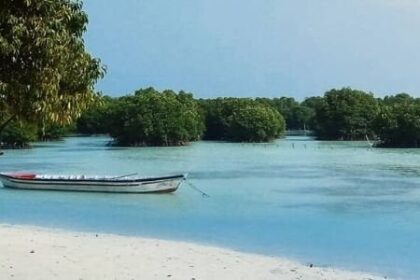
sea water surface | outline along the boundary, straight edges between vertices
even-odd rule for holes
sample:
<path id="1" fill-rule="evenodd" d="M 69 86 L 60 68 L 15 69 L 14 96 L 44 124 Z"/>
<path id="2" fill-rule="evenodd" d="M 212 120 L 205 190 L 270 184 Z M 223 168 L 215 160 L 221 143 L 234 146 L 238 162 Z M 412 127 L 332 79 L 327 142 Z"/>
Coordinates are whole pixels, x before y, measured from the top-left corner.
<path id="1" fill-rule="evenodd" d="M 143 195 L 28 191 L 0 188 L 0 223 L 45 226 L 55 228 L 124 234 L 166 239 L 190 241 L 268 255 L 288 257 L 306 263 L 379 273 L 384 276 L 417 280 L 420 272 L 420 149 L 372 149 L 364 142 L 322 142 L 304 137 L 290 137 L 267 144 L 251 144 L 212 142 L 198 142 L 182 147 L 119 148 L 107 146 L 109 139 L 105 137 L 73 137 L 61 142 L 35 143 L 33 150 L 7 150 L 0 160 L 0 171 L 32 171 L 41 173 L 122 175 L 137 172 L 141 175 L 161 175 L 188 172 L 190 181 L 211 196 L 206 199 L 185 184 L 175 194 Z"/>

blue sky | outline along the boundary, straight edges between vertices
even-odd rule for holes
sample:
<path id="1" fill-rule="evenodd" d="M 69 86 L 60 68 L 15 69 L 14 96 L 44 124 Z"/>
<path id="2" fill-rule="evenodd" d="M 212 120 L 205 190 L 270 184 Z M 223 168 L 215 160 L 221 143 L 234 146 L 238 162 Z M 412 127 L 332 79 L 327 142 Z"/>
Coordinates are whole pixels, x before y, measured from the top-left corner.
<path id="1" fill-rule="evenodd" d="M 116 96 L 130 93 L 139 88 L 151 86 L 161 89 L 187 90 L 198 97 L 235 96 L 265 96 L 269 97 L 292 96 L 300 100 L 307 96 L 321 95 L 330 88 L 348 86 L 374 92 L 379 95 L 407 92 L 420 97 L 420 0 L 169 0 L 85 0 L 84 6 L 89 16 L 89 26 L 85 38 L 89 52 L 101 58 L 108 69 L 106 77 L 96 87 L 106 94 Z"/>

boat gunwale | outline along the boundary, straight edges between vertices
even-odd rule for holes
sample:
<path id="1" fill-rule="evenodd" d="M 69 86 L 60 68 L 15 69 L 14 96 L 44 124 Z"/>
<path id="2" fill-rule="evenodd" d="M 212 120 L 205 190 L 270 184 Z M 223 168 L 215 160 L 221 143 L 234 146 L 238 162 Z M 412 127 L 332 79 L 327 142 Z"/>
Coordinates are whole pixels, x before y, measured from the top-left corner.
<path id="1" fill-rule="evenodd" d="M 157 194 L 172 193 L 176 191 L 179 187 L 170 188 L 161 190 L 145 191 L 135 192 L 120 190 L 116 191 L 108 190 L 93 190 L 85 189 L 87 190 L 79 189 L 75 190 L 71 189 L 50 189 L 26 187 L 17 187 L 8 185 L 4 185 L 5 188 L 21 190 L 31 190 L 38 191 L 59 192 L 72 192 L 93 193 L 112 193 L 131 194 L 135 193 L 148 194 Z M 136 187 L 139 185 L 134 185 L 136 186 L 127 186 L 130 187 Z"/>
<path id="2" fill-rule="evenodd" d="M 21 182 L 33 184 L 52 183 L 94 183 L 123 184 L 133 184 L 133 187 L 137 185 L 136 183 L 163 181 L 175 179 L 186 179 L 186 175 L 182 174 L 166 176 L 154 177 L 148 177 L 133 179 L 114 179 L 110 178 L 106 179 L 80 178 L 81 179 L 57 178 L 18 178 L 8 174 L 0 173 L 0 177 L 2 177 L 8 180 L 15 182 Z M 95 184 L 88 184 L 93 185 Z"/>

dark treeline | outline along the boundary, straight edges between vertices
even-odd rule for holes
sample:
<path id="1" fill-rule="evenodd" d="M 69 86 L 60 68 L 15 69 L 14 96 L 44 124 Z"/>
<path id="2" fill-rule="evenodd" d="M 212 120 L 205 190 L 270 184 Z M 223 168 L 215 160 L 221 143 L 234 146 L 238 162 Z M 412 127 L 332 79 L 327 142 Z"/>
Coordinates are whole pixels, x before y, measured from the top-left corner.
<path id="1" fill-rule="evenodd" d="M 55 123 L 46 123 L 42 124 L 31 122 L 27 120 L 14 120 L 9 123 L 0 133 L 0 147 L 4 149 L 17 149 L 26 148 L 30 147 L 30 142 L 39 141 L 51 141 L 60 140 L 64 137 L 68 135 L 75 132 L 75 127 L 72 125 L 63 125 Z"/>
<path id="2" fill-rule="evenodd" d="M 363 140 L 367 138 L 374 139 L 377 146 L 384 147 L 399 147 L 404 148 L 413 147 L 415 148 L 420 147 L 420 99 L 411 97 L 407 94 L 403 93 L 392 96 L 387 96 L 383 98 L 375 98 L 373 94 L 348 88 L 344 88 L 339 90 L 334 89 L 329 91 L 321 98 L 314 99 L 312 106 L 314 113 L 312 121 L 312 128 L 316 137 L 325 140 Z"/>
<path id="3" fill-rule="evenodd" d="M 290 97 L 281 97 L 272 99 L 266 98 L 256 98 L 255 100 L 260 103 L 265 104 L 270 106 L 279 112 L 283 117 L 286 123 L 287 130 L 300 130 L 304 129 L 309 128 L 310 121 L 313 116 L 313 112 L 312 108 L 305 103 L 301 103 Z"/>
<path id="4" fill-rule="evenodd" d="M 379 102 L 379 108 L 374 122 L 373 123 L 373 130 L 380 141 L 378 145 L 385 147 L 416 148 L 420 147 L 420 99 L 411 97 L 407 94 L 403 93 L 394 96 L 386 97 Z"/>
<path id="5" fill-rule="evenodd" d="M 87 135 L 96 134 L 108 134 L 113 138 L 116 145 L 129 146 L 167 146 L 180 145 L 201 139 L 240 142 L 267 142 L 281 137 L 288 130 L 310 130 L 317 139 L 324 140 L 374 140 L 377 146 L 388 147 L 420 147 L 420 100 L 403 93 L 376 99 L 372 93 L 346 88 L 330 90 L 321 97 L 311 97 L 299 102 L 292 98 L 285 97 L 277 98 L 234 98 L 194 99 L 193 95 L 182 91 L 178 93 L 168 90 L 161 92 L 149 88 L 138 90 L 132 95 L 115 98 L 105 96 L 84 112 L 74 125 L 64 127 L 56 124 L 32 124 L 20 121 L 14 121 L 1 133 L 0 137 L 3 147 L 24 147 L 30 142 L 36 140 L 51 140 L 58 139 L 70 132 L 74 132 Z"/>
<path id="6" fill-rule="evenodd" d="M 404 93 L 377 99 L 372 93 L 348 88 L 330 90 L 321 97 L 310 97 L 301 102 L 289 97 L 273 98 L 223 98 L 190 100 L 191 104 L 197 102 L 199 111 L 203 122 L 202 129 L 191 138 L 183 138 L 181 143 L 197 139 L 233 141 L 264 142 L 281 137 L 285 130 L 311 130 L 315 137 L 321 140 L 363 140 L 367 139 L 375 140 L 376 146 L 389 147 L 420 147 L 420 99 L 412 97 Z M 117 118 L 110 115 L 111 109 L 105 106 L 88 111 L 77 123 L 78 131 L 89 134 L 96 133 L 109 133 L 117 139 L 122 137 L 110 132 L 110 128 L 122 132 L 123 124 L 109 125 L 106 120 Z M 118 103 L 121 98 L 109 99 L 104 103 Z M 167 143 L 147 141 L 140 144 L 155 144 L 162 145 Z M 132 141 L 119 141 L 125 144 L 139 144 Z M 175 142 L 167 144 L 180 144 Z M 201 121 L 197 118 L 197 124 Z M 174 125 L 178 122 L 174 119 Z"/>
<path id="7" fill-rule="evenodd" d="M 84 113 L 77 122 L 77 132 L 85 134 L 100 134 L 107 133 L 115 140 L 116 145 L 131 146 L 165 146 L 182 145 L 188 142 L 204 139 L 244 142 L 265 142 L 278 138 L 284 133 L 285 123 L 281 114 L 270 106 L 251 99 L 239 98 L 222 98 L 210 100 L 195 100 L 191 94 L 183 92 L 176 93 L 170 90 L 159 92 L 152 88 L 137 90 L 134 94 L 113 99 L 106 97 L 101 104 L 92 108 Z"/>

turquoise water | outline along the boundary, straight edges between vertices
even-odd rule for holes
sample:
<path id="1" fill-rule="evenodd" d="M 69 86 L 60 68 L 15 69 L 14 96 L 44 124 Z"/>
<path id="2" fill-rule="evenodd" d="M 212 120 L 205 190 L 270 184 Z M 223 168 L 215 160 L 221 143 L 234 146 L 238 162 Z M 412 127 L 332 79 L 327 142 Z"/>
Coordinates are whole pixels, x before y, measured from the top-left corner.
<path id="1" fill-rule="evenodd" d="M 185 184 L 175 194 L 155 195 L 139 195 L 22 191 L 0 188 L 0 223 L 25 224 L 77 230 L 84 230 L 199 242 L 252 252 L 291 258 L 321 266 L 336 266 L 350 269 L 377 272 L 381 275 L 415 280 L 420 273 L 420 162 L 420 150 L 368 149 L 365 142 L 321 142 L 302 137 L 291 137 L 269 144 L 236 144 L 212 142 L 198 142 L 185 147 L 155 148 L 115 148 L 106 145 L 109 139 L 101 137 L 75 138 L 56 143 L 40 143 L 30 150 L 7 151 L 0 159 L 0 171 L 32 171 L 45 173 L 102 174 L 117 175 L 138 172 L 143 175 L 159 175 L 189 171 L 190 181 L 212 196 L 206 199 Z"/>

